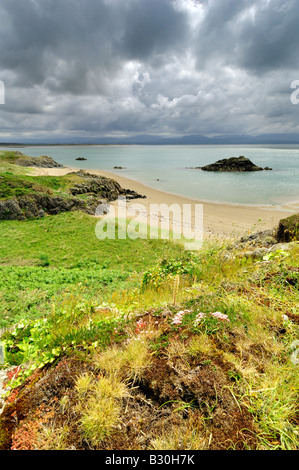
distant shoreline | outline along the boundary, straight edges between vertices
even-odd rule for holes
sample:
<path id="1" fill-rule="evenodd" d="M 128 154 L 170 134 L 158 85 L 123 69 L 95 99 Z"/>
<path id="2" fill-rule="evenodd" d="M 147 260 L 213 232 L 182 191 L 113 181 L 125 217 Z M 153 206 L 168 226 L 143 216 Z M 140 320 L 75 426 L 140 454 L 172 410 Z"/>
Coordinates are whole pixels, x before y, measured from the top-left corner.
<path id="1" fill-rule="evenodd" d="M 128 207 L 139 202 L 143 205 L 148 212 L 151 204 L 166 204 L 170 206 L 173 204 L 180 204 L 181 208 L 185 204 L 190 204 L 192 208 L 192 223 L 194 226 L 194 216 L 193 209 L 196 204 L 203 204 L 204 225 L 203 229 L 204 233 L 204 239 L 214 236 L 227 237 L 238 237 L 250 232 L 264 230 L 272 229 L 278 224 L 279 220 L 293 214 L 298 213 L 298 206 L 286 205 L 271 208 L 264 206 L 252 206 L 233 204 L 209 202 L 178 195 L 155 189 L 137 181 L 105 170 L 93 170 L 87 169 L 88 173 L 104 176 L 118 182 L 123 188 L 133 190 L 142 195 L 146 195 L 146 199 L 135 200 L 127 203 Z M 81 169 L 79 167 L 49 168 L 38 168 L 34 167 L 34 174 L 39 175 L 61 176 Z M 148 220 L 149 225 L 152 222 Z"/>

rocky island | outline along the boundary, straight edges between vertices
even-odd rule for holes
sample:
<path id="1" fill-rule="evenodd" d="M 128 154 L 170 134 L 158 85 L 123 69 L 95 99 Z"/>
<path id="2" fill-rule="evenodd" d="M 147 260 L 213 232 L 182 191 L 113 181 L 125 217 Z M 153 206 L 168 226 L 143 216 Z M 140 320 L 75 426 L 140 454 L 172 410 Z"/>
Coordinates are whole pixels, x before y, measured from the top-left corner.
<path id="1" fill-rule="evenodd" d="M 214 163 L 201 167 L 196 167 L 193 169 L 200 169 L 204 171 L 230 172 L 244 172 L 255 171 L 272 170 L 268 167 L 263 168 L 256 165 L 249 159 L 243 156 L 239 157 L 232 157 L 227 159 L 223 159 L 219 160 Z"/>

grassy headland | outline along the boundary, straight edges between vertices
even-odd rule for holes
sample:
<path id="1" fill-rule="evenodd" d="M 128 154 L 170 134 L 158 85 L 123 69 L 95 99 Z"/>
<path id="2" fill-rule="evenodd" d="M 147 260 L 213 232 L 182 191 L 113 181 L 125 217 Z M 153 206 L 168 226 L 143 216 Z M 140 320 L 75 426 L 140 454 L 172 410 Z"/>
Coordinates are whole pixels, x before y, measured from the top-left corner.
<path id="1" fill-rule="evenodd" d="M 80 211 L 73 211 L 27 220 L 0 220 L 0 326 L 8 328 L 2 337 L 6 344 L 7 390 L 4 409 L 0 418 L 0 449 L 92 449 L 131 450 L 274 449 L 295 450 L 299 447 L 298 396 L 298 312 L 299 250 L 297 241 L 281 245 L 270 235 L 237 240 L 206 242 L 200 252 L 186 252 L 179 243 L 160 240 L 98 240 L 95 235 L 96 218 Z M 31 184 L 45 184 L 39 178 L 23 176 Z M 63 185 L 47 181 L 50 191 L 58 191 Z M 16 174 L 23 178 L 20 168 L 15 167 Z"/>

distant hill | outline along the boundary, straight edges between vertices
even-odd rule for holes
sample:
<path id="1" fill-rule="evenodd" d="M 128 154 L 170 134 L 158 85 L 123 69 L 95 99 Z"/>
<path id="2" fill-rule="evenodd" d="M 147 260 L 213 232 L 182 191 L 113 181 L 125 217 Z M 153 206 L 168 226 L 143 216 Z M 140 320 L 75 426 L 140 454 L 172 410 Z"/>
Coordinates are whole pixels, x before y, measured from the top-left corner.
<path id="1" fill-rule="evenodd" d="M 12 142 L 0 142 L 0 146 L 12 146 L 14 147 L 28 145 L 106 145 L 238 145 L 261 144 L 299 144 L 299 134 L 263 134 L 255 136 L 249 135 L 222 135 L 209 137 L 199 134 L 195 134 L 176 137 L 165 137 L 157 135 L 151 135 L 144 134 L 135 136 L 121 137 L 101 137 L 95 138 L 87 137 L 83 138 L 79 136 L 75 138 L 45 139 L 36 139 L 32 141 L 20 138 L 18 143 Z"/>

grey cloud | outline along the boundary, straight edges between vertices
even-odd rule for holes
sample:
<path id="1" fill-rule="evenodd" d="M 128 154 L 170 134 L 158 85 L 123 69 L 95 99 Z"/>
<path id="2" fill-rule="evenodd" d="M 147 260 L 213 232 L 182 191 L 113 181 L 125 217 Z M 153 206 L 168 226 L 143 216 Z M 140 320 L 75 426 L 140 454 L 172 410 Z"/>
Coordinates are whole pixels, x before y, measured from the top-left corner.
<path id="1" fill-rule="evenodd" d="M 117 66 L 116 58 L 112 51 L 113 38 L 117 33 L 119 15 L 115 14 L 115 9 L 107 6 L 104 1 L 94 1 L 90 0 L 86 2 L 75 0 L 35 0 L 3 0 L 1 8 L 5 10 L 8 23 L 0 35 L 1 43 L 1 66 L 15 71 L 20 86 L 42 84 L 46 79 L 56 91 L 67 91 L 71 93 L 85 93 L 91 80 L 88 73 L 96 67 L 98 74 L 98 92 L 100 88 L 101 76 L 114 71 Z"/>
<path id="2" fill-rule="evenodd" d="M 47 85 L 55 91 L 68 92 L 76 94 L 105 92 L 108 80 L 122 71 L 123 62 L 127 60 L 145 60 L 149 58 L 154 61 L 177 47 L 182 47 L 182 39 L 187 30 L 187 24 L 183 14 L 176 11 L 169 0 L 134 0 L 116 3 L 99 0 L 25 0 L 3 0 L 1 8 L 5 13 L 7 24 L 0 34 L 1 52 L 1 66 L 15 71 L 18 78 L 18 85 L 42 84 L 47 79 Z"/>
<path id="3" fill-rule="evenodd" d="M 290 82 L 297 79 L 298 59 L 296 48 L 299 38 L 297 0 L 136 0 L 0 0 L 0 78 L 6 85 L 6 105 L 0 107 L 0 129 L 21 134 L 25 132 L 56 132 L 60 135 L 75 134 L 103 135 L 107 133 L 173 133 L 177 134 L 200 133 L 245 133 L 271 131 L 272 124 L 276 129 L 281 123 L 281 132 L 298 127 L 298 109 L 290 103 Z"/>
<path id="4" fill-rule="evenodd" d="M 299 28 L 298 30 L 299 15 L 298 2 L 295 0 L 289 0 L 286 2 L 272 0 L 265 7 L 258 10 L 254 21 L 249 22 L 244 25 L 244 35 L 247 39 L 243 44 L 242 55 L 240 62 L 245 68 L 260 73 L 272 71 L 280 68 L 295 69 L 299 66 L 299 57 L 296 49 L 299 39 Z"/>
<path id="5" fill-rule="evenodd" d="M 129 58 L 137 60 L 151 60 L 153 64 L 160 63 L 156 60 L 165 54 L 182 53 L 188 37 L 187 23 L 187 19 L 184 14 L 175 10 L 171 1 L 163 0 L 142 0 L 134 2 L 126 15 L 124 33 L 121 42 L 121 48 L 125 55 Z"/>
<path id="6" fill-rule="evenodd" d="M 223 0 L 210 0 L 207 4 L 205 18 L 199 28 L 195 44 L 195 51 L 197 55 L 199 69 L 204 64 L 215 59 L 223 64 L 243 68 L 251 73 L 260 74 L 285 67 L 295 69 L 299 63 L 299 58 L 295 45 L 299 39 L 299 32 L 298 25 L 299 15 L 298 2 L 294 0 L 286 2 L 282 0 Z"/>

